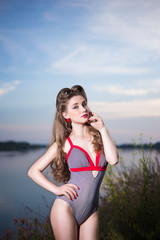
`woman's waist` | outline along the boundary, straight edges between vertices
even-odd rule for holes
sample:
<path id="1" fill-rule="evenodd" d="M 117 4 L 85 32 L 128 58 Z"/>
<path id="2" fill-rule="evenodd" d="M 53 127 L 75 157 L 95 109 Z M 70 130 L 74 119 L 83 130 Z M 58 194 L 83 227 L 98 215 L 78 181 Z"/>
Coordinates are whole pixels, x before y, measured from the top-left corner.
<path id="1" fill-rule="evenodd" d="M 88 191 L 89 193 L 90 189 L 92 191 L 97 191 L 98 188 L 99 190 L 103 177 L 104 176 L 99 176 L 101 175 L 94 177 L 92 173 L 92 171 L 89 175 L 85 176 L 81 174 L 71 174 L 70 181 L 69 179 L 68 184 L 74 184 L 81 189 L 83 189 L 83 191 Z"/>

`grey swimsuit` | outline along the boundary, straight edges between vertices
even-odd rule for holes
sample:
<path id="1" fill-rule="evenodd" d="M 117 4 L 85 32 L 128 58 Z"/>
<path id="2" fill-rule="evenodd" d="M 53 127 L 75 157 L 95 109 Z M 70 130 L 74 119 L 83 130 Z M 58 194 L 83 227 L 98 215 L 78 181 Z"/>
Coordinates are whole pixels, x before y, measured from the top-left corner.
<path id="1" fill-rule="evenodd" d="M 85 222 L 93 213 L 97 211 L 99 199 L 99 191 L 102 180 L 108 163 L 107 162 L 103 154 L 99 151 L 97 152 L 96 157 L 96 161 L 95 166 L 93 163 L 88 153 L 82 148 L 78 146 L 73 144 L 70 138 L 68 136 L 67 140 L 69 141 L 71 147 L 67 155 L 67 160 L 70 172 L 71 172 L 71 176 L 69 182 L 68 180 L 68 184 L 73 184 L 77 185 L 80 189 L 81 190 L 76 190 L 79 196 L 75 199 L 69 200 L 66 196 L 62 195 L 61 196 L 57 196 L 57 199 L 61 199 L 65 201 L 72 207 L 74 214 L 74 216 L 78 224 L 79 225 Z M 94 178 L 92 171 L 95 171 L 94 170 L 98 171 L 98 175 Z"/>

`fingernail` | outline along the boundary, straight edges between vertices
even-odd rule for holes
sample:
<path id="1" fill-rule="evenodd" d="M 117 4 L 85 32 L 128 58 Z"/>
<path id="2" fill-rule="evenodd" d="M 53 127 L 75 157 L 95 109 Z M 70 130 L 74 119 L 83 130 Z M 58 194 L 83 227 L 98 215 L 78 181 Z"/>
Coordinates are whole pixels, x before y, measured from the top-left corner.
<path id="1" fill-rule="evenodd" d="M 73 201 L 71 197 L 70 199 L 72 201 Z"/>
<path id="2" fill-rule="evenodd" d="M 80 190 L 79 186 L 78 189 L 79 190 Z"/>
<path id="3" fill-rule="evenodd" d="M 75 195 L 78 197 L 78 194 Z"/>
<path id="4" fill-rule="evenodd" d="M 74 198 L 75 199 L 76 199 L 75 195 Z"/>

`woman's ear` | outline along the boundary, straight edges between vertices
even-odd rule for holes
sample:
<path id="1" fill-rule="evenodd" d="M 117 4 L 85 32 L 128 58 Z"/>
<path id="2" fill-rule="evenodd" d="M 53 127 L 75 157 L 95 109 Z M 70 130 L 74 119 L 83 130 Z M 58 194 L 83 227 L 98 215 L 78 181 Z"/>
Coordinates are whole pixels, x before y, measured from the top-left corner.
<path id="1" fill-rule="evenodd" d="M 65 112 L 63 112 L 62 115 L 65 119 L 69 118 L 68 114 Z"/>

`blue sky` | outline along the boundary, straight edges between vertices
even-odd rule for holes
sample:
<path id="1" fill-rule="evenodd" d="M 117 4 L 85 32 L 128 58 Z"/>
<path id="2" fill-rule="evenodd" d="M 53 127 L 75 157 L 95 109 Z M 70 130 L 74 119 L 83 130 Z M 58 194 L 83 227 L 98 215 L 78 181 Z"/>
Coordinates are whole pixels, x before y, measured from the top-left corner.
<path id="1" fill-rule="evenodd" d="M 160 23 L 160 0 L 137 0 L 133 1 L 121 0 L 38 0 L 0 0 L 0 141 L 12 140 L 42 143 L 48 143 L 50 139 L 52 126 L 55 110 L 55 101 L 58 91 L 64 87 L 71 87 L 76 84 L 82 85 L 87 92 L 90 108 L 102 117 L 112 137 L 118 144 L 130 142 L 132 138 L 138 141 L 139 134 L 143 132 L 143 140 L 148 143 L 151 136 L 153 142 L 160 141 Z"/>

